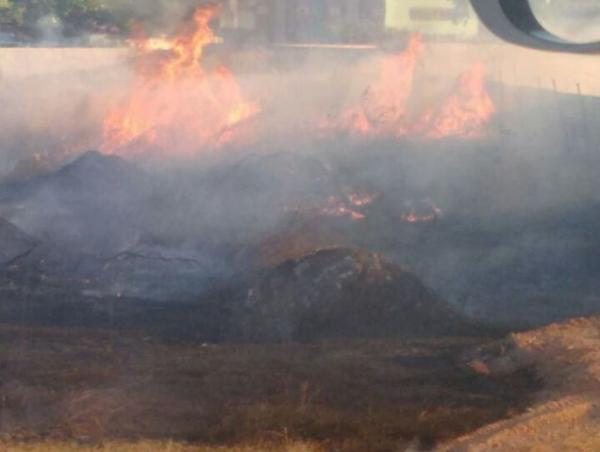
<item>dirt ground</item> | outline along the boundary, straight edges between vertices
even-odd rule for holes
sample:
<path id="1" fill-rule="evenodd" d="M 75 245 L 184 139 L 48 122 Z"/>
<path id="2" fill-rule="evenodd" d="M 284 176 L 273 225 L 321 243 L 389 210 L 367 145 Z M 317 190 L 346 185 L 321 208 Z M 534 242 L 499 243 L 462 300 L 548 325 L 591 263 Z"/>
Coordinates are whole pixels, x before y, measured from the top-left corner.
<path id="1" fill-rule="evenodd" d="M 525 412 L 513 418 L 494 423 L 476 432 L 449 443 L 439 450 L 446 451 L 466 451 L 475 452 L 493 450 L 530 451 L 596 451 L 600 449 L 600 317 L 591 317 L 571 320 L 531 331 L 512 335 L 501 344 L 497 344 L 491 349 L 485 347 L 469 357 L 468 365 L 483 374 L 494 375 L 510 374 L 519 368 L 534 367 L 544 386 L 535 404 Z"/>

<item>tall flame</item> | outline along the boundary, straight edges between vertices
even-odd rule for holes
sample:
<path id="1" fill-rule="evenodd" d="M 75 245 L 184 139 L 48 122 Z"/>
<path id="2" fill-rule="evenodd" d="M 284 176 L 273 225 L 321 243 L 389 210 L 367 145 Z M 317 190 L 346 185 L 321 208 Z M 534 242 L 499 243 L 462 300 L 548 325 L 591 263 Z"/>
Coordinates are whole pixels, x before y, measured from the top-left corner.
<path id="1" fill-rule="evenodd" d="M 481 136 L 484 127 L 489 121 L 495 112 L 495 106 L 485 87 L 485 69 L 483 65 L 475 65 L 461 76 L 458 90 L 448 98 L 437 111 L 430 112 L 425 114 L 416 128 L 429 138 L 438 139 L 450 136 L 459 136 L 468 138 Z"/>
<path id="2" fill-rule="evenodd" d="M 421 36 L 416 34 L 411 37 L 407 47 L 404 51 L 388 57 L 382 61 L 378 78 L 365 90 L 359 106 L 351 108 L 343 114 L 338 127 L 351 130 L 362 135 L 373 135 L 402 136 L 409 132 L 409 121 L 407 115 L 407 104 L 412 93 L 416 66 L 423 47 Z"/>
<path id="3" fill-rule="evenodd" d="M 415 119 L 411 118 L 409 102 L 414 92 L 415 74 L 419 58 L 424 48 L 419 34 L 413 35 L 404 51 L 384 58 L 377 79 L 371 83 L 363 95 L 359 104 L 343 112 L 338 120 L 326 123 L 324 128 L 347 131 L 359 135 L 374 137 L 399 138 L 407 135 L 424 137 L 430 139 L 440 139 L 451 136 L 459 136 L 465 138 L 479 137 L 495 112 L 495 106 L 486 89 L 485 82 L 485 68 L 481 65 L 476 65 L 464 72 L 460 78 L 457 90 L 439 104 Z"/>
<path id="4" fill-rule="evenodd" d="M 108 153 L 135 155 L 152 151 L 160 153 L 175 153 L 185 155 L 192 155 L 206 148 L 217 147 L 236 139 L 236 127 L 259 112 L 258 105 L 245 100 L 240 87 L 231 71 L 222 66 L 215 70 L 207 71 L 202 67 L 201 62 L 206 46 L 215 42 L 216 38 L 209 24 L 220 12 L 219 7 L 212 5 L 199 8 L 181 34 L 172 39 L 161 40 L 138 38 L 135 42 L 135 48 L 139 56 L 130 96 L 124 104 L 109 112 L 104 121 L 103 134 L 103 150 Z"/>

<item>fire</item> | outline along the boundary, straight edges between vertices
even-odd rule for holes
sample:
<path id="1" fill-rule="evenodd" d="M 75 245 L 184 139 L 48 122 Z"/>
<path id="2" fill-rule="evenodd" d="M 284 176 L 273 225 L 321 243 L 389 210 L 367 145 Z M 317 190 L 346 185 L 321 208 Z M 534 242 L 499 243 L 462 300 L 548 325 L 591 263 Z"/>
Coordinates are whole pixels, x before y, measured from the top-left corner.
<path id="1" fill-rule="evenodd" d="M 369 193 L 349 193 L 347 196 L 348 200 L 352 206 L 359 208 L 361 207 L 365 207 L 372 204 L 376 200 L 377 196 Z"/>
<path id="2" fill-rule="evenodd" d="M 366 219 L 366 215 L 359 210 L 368 206 L 375 200 L 375 195 L 351 193 L 349 195 L 343 196 L 330 196 L 326 199 L 315 204 L 311 205 L 284 206 L 283 210 L 286 212 L 298 212 L 303 213 L 313 212 L 320 216 L 336 218 L 345 218 L 357 221 Z"/>
<path id="3" fill-rule="evenodd" d="M 212 5 L 199 8 L 195 13 L 192 20 L 179 35 L 171 39 L 136 39 L 133 43 L 139 58 L 130 96 L 124 104 L 113 110 L 105 117 L 103 128 L 103 150 L 108 153 L 135 155 L 148 152 L 173 153 L 189 156 L 208 148 L 215 148 L 234 141 L 242 134 L 236 129 L 259 112 L 259 106 L 245 99 L 240 86 L 229 69 L 222 66 L 209 72 L 201 64 L 205 48 L 217 40 L 209 24 L 219 14 L 219 7 Z"/>
<path id="4" fill-rule="evenodd" d="M 413 90 L 414 76 L 417 63 L 423 47 L 421 36 L 415 33 L 411 38 L 405 50 L 389 57 L 385 58 L 382 62 L 378 78 L 364 92 L 359 106 L 353 107 L 344 113 L 337 127 L 355 132 L 360 135 L 375 136 L 402 136 L 409 132 L 409 120 L 407 116 L 407 104 Z"/>
<path id="5" fill-rule="evenodd" d="M 492 117 L 495 112 L 495 106 L 485 88 L 485 68 L 481 65 L 476 65 L 463 74 L 460 81 L 458 90 L 447 99 L 437 111 L 428 113 L 422 117 L 421 122 L 417 127 L 422 129 L 424 135 L 430 138 L 438 139 L 450 136 L 475 137 L 481 136 L 484 127 Z"/>
<path id="6" fill-rule="evenodd" d="M 409 110 L 409 103 L 414 92 L 415 74 L 419 58 L 423 52 L 423 45 L 420 35 L 416 34 L 410 40 L 405 50 L 401 52 L 383 59 L 378 77 L 365 91 L 359 104 L 342 113 L 339 120 L 327 123 L 324 128 L 348 131 L 360 136 L 394 138 L 404 137 L 408 135 L 434 139 L 456 136 L 467 138 L 479 137 L 495 112 L 495 106 L 486 89 L 485 82 L 485 68 L 481 65 L 476 65 L 464 72 L 456 91 L 441 102 L 440 106 L 432 108 L 414 119 Z"/>
<path id="7" fill-rule="evenodd" d="M 333 217 L 346 217 L 356 221 L 364 220 L 366 216 L 358 211 L 350 207 L 342 200 L 336 197 L 330 197 L 327 201 L 327 205 L 319 209 L 319 213 L 324 216 Z"/>
<path id="8" fill-rule="evenodd" d="M 402 222 L 412 224 L 433 222 L 441 219 L 443 215 L 443 211 L 428 199 L 423 201 L 415 202 L 408 204 L 408 212 L 401 217 Z"/>
<path id="9" fill-rule="evenodd" d="M 402 216 L 402 221 L 406 223 L 413 224 L 430 222 L 435 221 L 440 217 L 435 213 L 427 215 L 418 215 L 415 213 L 411 213 L 406 215 Z"/>

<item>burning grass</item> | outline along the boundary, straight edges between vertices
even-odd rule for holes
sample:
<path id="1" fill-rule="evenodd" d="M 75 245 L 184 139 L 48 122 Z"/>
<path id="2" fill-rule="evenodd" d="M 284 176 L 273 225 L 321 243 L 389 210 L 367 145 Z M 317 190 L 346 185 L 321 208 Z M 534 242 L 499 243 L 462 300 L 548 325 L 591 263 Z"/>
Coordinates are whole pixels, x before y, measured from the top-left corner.
<path id="1" fill-rule="evenodd" d="M 112 107 L 103 120 L 103 152 L 131 157 L 192 157 L 198 154 L 232 145 L 244 147 L 268 143 L 274 131 L 272 124 L 267 131 L 256 119 L 261 112 L 283 111 L 280 96 L 273 94 L 273 87 L 266 87 L 270 94 L 259 100 L 250 100 L 235 74 L 226 64 L 207 64 L 203 59 L 208 47 L 219 41 L 210 24 L 221 12 L 218 6 L 210 5 L 196 9 L 192 19 L 173 37 L 160 40 L 142 37 L 133 38 L 135 53 L 134 75 L 127 97 L 119 106 Z M 437 140 L 449 137 L 481 138 L 496 110 L 486 87 L 486 70 L 481 64 L 465 70 L 454 88 L 431 102 L 421 102 L 422 91 L 430 91 L 418 70 L 425 48 L 420 35 L 415 34 L 408 40 L 405 50 L 382 56 L 377 62 L 378 72 L 366 85 L 361 96 L 345 108 L 334 108 L 326 118 L 321 113 L 329 108 L 323 98 L 304 114 L 303 120 L 287 125 L 288 132 L 306 134 L 304 128 L 324 137 L 346 134 L 369 139 L 378 138 L 397 140 L 407 136 L 428 140 Z M 303 96 L 310 96 L 306 82 L 298 88 L 303 91 Z M 295 100 L 291 108 L 299 108 L 299 101 Z M 340 214 L 353 214 L 348 210 Z"/>
<path id="2" fill-rule="evenodd" d="M 394 341 L 336 341 L 301 345 L 293 344 L 262 346 L 167 343 L 140 334 L 68 329 L 33 329 L 3 326 L 0 330 L 0 365 L 2 369 L 2 430 L 12 441 L 26 441 L 12 450 L 42 450 L 39 441 L 50 441 L 46 450 L 76 441 L 108 447 L 115 441 L 113 450 L 143 450 L 143 444 L 129 443 L 140 438 L 155 442 L 157 450 L 192 450 L 186 443 L 208 446 L 194 450 L 269 450 L 267 446 L 273 444 L 274 450 L 328 450 L 334 447 L 344 450 L 396 450 L 416 441 L 426 446 L 454 438 L 495 420 L 505 418 L 525 408 L 534 383 L 529 374 L 519 373 L 501 378 L 480 376 L 455 364 L 464 347 L 488 342 L 484 339 L 441 339 Z M 217 446 L 228 446 L 234 449 L 210 449 Z"/>
<path id="3" fill-rule="evenodd" d="M 161 42 L 158 50 L 151 39 L 136 39 L 137 62 L 135 79 L 128 99 L 119 107 L 113 109 L 104 120 L 104 147 L 105 152 L 129 155 L 156 151 L 160 153 L 173 148 L 182 155 L 189 155 L 205 147 L 218 147 L 234 140 L 236 126 L 255 115 L 259 110 L 258 105 L 246 100 L 233 74 L 223 65 L 210 72 L 200 65 L 205 47 L 215 42 L 216 38 L 209 24 L 219 13 L 220 7 L 213 5 L 198 8 L 191 22 L 174 38 Z"/>

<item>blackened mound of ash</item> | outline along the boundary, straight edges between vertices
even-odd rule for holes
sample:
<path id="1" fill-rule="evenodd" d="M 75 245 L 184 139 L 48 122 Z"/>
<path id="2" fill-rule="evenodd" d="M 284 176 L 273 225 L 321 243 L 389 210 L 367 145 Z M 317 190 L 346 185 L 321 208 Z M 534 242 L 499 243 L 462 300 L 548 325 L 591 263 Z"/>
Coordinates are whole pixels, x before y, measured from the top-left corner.
<path id="1" fill-rule="evenodd" d="M 246 339 L 260 341 L 312 340 L 340 337 L 357 337 L 364 338 L 430 336 L 449 334 L 468 334 L 474 332 L 474 327 L 455 312 L 431 291 L 413 274 L 387 261 L 379 255 L 349 248 L 333 248 L 318 251 L 302 258 L 288 261 L 274 268 L 263 277 L 249 290 L 245 305 L 246 312 L 242 324 Z"/>
<path id="2" fill-rule="evenodd" d="M 219 235 L 228 234 L 244 240 L 252 240 L 274 227 L 286 216 L 288 211 L 299 206 L 312 205 L 340 192 L 334 172 L 318 159 L 289 152 L 280 152 L 275 154 L 259 155 L 251 155 L 232 165 L 228 165 L 205 179 L 198 192 L 203 193 L 202 202 L 197 208 L 202 217 L 206 218 L 206 212 L 210 212 L 210 219 L 206 226 L 210 229 L 218 229 Z M 205 225 L 207 220 L 203 219 L 199 222 Z"/>
<path id="3" fill-rule="evenodd" d="M 10 183 L 1 187 L 3 195 L 0 204 L 8 219 L 32 235 L 68 248 L 74 248 L 83 253 L 97 254 L 108 253 L 121 249 L 135 239 L 143 223 L 140 207 L 149 190 L 149 182 L 145 174 L 134 165 L 118 157 L 103 155 L 93 150 L 82 155 L 72 162 L 55 171 L 23 181 Z"/>
<path id="4" fill-rule="evenodd" d="M 211 293 L 214 287 L 224 284 L 232 278 L 232 271 L 225 256 L 217 250 L 204 248 L 197 246 L 175 247 L 142 241 L 135 246 L 117 254 L 104 261 L 101 270 L 97 273 L 100 280 L 100 288 L 99 293 L 138 299 L 165 302 L 176 300 L 182 302 L 193 300 L 204 294 Z"/>
<path id="5" fill-rule="evenodd" d="M 262 155 L 251 155 L 244 158 L 236 164 L 229 168 L 223 176 L 220 189 L 232 192 L 236 195 L 243 194 L 249 195 L 269 192 L 276 196 L 284 198 L 293 197 L 296 201 L 299 197 L 305 199 L 321 199 L 324 193 L 330 193 L 337 190 L 336 182 L 331 170 L 320 160 L 316 158 L 291 152 L 279 152 Z"/>
<path id="6" fill-rule="evenodd" d="M 188 243 L 192 240 L 213 244 L 230 244 L 240 248 L 269 233 L 294 209 L 300 206 L 311 206 L 340 193 L 335 173 L 318 159 L 291 152 L 276 152 L 278 153 L 245 155 L 241 159 L 219 158 L 216 163 L 192 165 L 186 168 L 164 169 L 153 175 L 155 182 L 150 209 L 154 212 L 150 221 L 151 235 L 160 241 Z"/>
<path id="7" fill-rule="evenodd" d="M 236 257 L 238 267 L 262 269 L 274 267 L 286 261 L 301 258 L 320 249 L 326 248 L 348 246 L 361 246 L 360 238 L 365 236 L 365 222 L 354 221 L 346 216 L 330 216 L 324 215 L 316 209 L 310 209 L 290 212 L 267 234 L 259 239 L 249 243 L 240 251 Z"/>
<path id="8" fill-rule="evenodd" d="M 7 266 L 32 252 L 37 245 L 37 240 L 27 234 L 9 222 L 0 218 L 0 269 Z"/>

